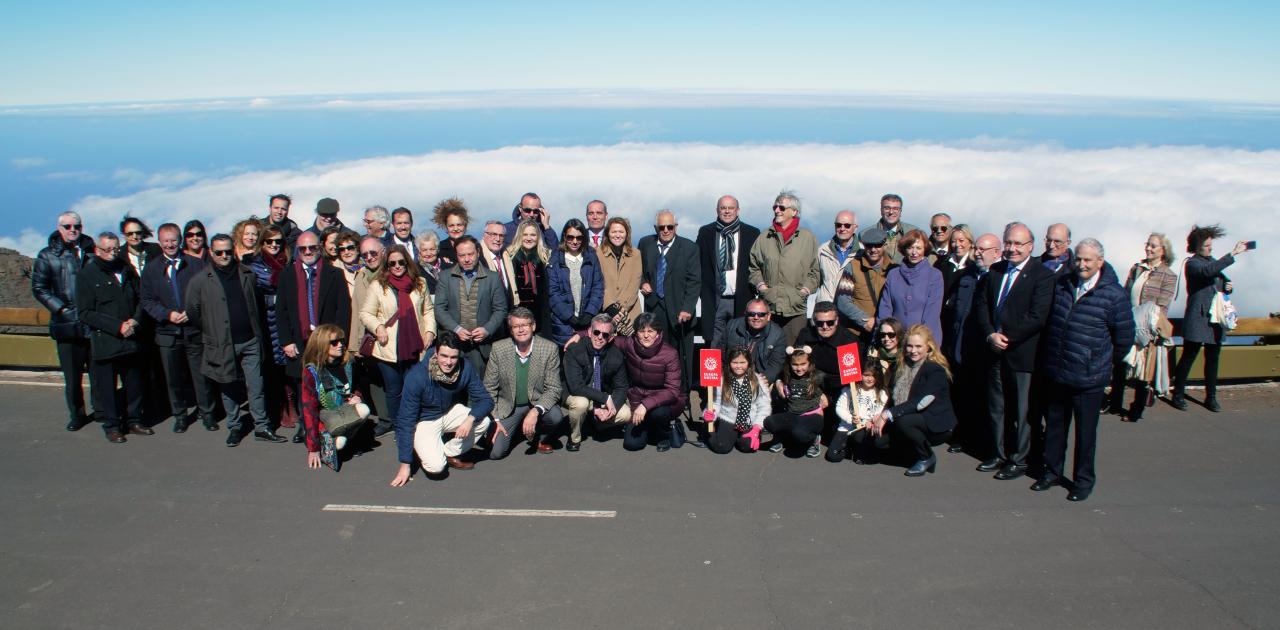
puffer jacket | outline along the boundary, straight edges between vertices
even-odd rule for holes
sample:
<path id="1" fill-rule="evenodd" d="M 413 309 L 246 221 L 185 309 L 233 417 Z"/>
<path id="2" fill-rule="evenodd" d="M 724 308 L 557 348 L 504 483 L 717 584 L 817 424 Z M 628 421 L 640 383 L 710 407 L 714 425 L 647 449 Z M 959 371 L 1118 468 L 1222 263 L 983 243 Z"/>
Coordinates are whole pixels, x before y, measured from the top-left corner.
<path id="1" fill-rule="evenodd" d="M 1113 369 L 1113 357 L 1122 357 L 1133 344 L 1135 329 L 1129 295 L 1119 283 L 1114 268 L 1104 263 L 1096 286 L 1078 300 L 1074 299 L 1079 280 L 1075 273 L 1064 273 L 1055 284 L 1053 302 L 1045 331 L 1045 343 L 1041 361 L 1045 374 L 1054 382 L 1071 387 L 1085 389 L 1104 386 L 1109 380 Z"/>
<path id="2" fill-rule="evenodd" d="M 50 335 L 55 340 L 83 339 L 89 334 L 80 320 L 75 303 L 75 290 L 77 274 L 88 260 L 92 259 L 95 246 L 92 238 L 82 234 L 77 242 L 81 252 L 78 259 L 74 248 L 66 243 L 56 230 L 48 239 L 48 245 L 38 253 L 33 263 L 32 274 L 32 292 L 35 299 L 51 312 Z"/>
<path id="3" fill-rule="evenodd" d="M 557 250 L 552 255 L 547 266 L 550 315 L 550 332 L 552 340 L 562 345 L 578 330 L 584 329 L 588 326 L 574 326 L 571 322 L 574 316 L 574 307 L 569 267 L 564 262 L 565 256 L 564 252 Z M 586 249 L 583 253 L 583 262 L 580 272 L 582 284 L 581 291 L 581 306 L 578 310 L 580 318 L 588 319 L 601 311 L 604 297 L 604 280 L 599 260 L 594 250 Z"/>
<path id="4" fill-rule="evenodd" d="M 818 246 L 813 233 L 799 226 L 790 241 L 784 244 L 776 226 L 772 226 L 757 239 L 750 254 L 749 279 L 754 288 L 764 281 L 769 287 L 762 297 L 766 300 L 773 314 L 785 317 L 802 315 L 806 312 L 808 297 L 800 292 L 801 287 L 807 288 L 810 294 L 816 293 L 821 283 L 821 274 L 818 261 Z"/>
<path id="5" fill-rule="evenodd" d="M 686 393 L 681 388 L 681 363 L 677 351 L 663 340 L 661 334 L 654 345 L 646 348 L 632 337 L 617 337 L 613 343 L 624 353 L 630 385 L 628 392 L 628 401 L 633 408 L 638 405 L 644 405 L 648 411 L 660 406 L 669 405 L 676 416 L 684 411 L 687 403 Z"/>

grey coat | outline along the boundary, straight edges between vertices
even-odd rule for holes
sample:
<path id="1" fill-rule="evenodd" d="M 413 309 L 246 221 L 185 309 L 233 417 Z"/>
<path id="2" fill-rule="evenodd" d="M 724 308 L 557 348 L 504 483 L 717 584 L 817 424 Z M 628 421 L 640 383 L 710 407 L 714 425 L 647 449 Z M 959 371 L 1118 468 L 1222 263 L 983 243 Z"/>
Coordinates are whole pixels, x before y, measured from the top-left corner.
<path id="1" fill-rule="evenodd" d="M 548 411 L 558 405 L 562 397 L 559 348 L 555 343 L 542 337 L 534 336 L 531 341 L 531 353 L 529 358 L 526 393 L 530 404 Z M 493 344 L 484 375 L 484 386 L 494 401 L 493 419 L 504 419 L 510 416 L 514 410 L 517 354 L 515 343 L 512 339 L 503 339 Z"/>
<path id="2" fill-rule="evenodd" d="M 477 263 L 475 282 L 480 282 L 477 293 L 477 323 L 486 330 L 488 340 L 492 340 L 502 328 L 508 311 L 508 294 L 497 275 L 491 272 L 483 265 Z M 434 298 L 435 315 L 438 331 L 455 331 L 460 324 L 461 309 L 459 297 L 464 271 L 456 265 L 446 270 L 442 270 Z M 484 343 L 481 347 L 487 347 L 489 343 Z"/>
<path id="3" fill-rule="evenodd" d="M 1230 280 L 1222 273 L 1224 269 L 1234 263 L 1234 257 L 1229 253 L 1215 261 L 1208 256 L 1194 255 L 1187 259 L 1184 271 L 1187 293 L 1186 307 L 1182 327 L 1182 336 L 1185 342 L 1193 342 L 1205 344 L 1221 345 L 1225 332 L 1220 325 L 1210 323 L 1210 311 L 1215 291 L 1225 291 L 1225 283 Z"/>
<path id="4" fill-rule="evenodd" d="M 203 353 L 201 372 L 207 377 L 219 383 L 227 384 L 237 380 L 237 366 L 226 297 L 213 265 L 209 264 L 199 271 L 191 281 L 185 297 L 186 312 L 190 321 L 201 331 Z M 236 265 L 241 287 L 255 337 L 260 343 L 263 338 L 263 329 L 261 315 L 264 311 L 261 299 L 256 291 L 256 276 L 251 269 L 238 263 L 231 263 Z"/>

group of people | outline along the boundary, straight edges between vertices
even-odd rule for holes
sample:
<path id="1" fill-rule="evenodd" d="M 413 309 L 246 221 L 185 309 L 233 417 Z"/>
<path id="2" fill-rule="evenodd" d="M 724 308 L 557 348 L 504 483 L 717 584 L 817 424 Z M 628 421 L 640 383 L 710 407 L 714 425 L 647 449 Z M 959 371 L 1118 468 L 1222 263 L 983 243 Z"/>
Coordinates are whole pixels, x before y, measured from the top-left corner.
<path id="1" fill-rule="evenodd" d="M 631 222 L 595 199 L 556 232 L 538 194 L 523 194 L 507 220 L 488 220 L 475 238 L 470 211 L 457 197 L 437 203 L 431 219 L 446 235 L 415 231 L 411 209 L 366 208 L 363 234 L 342 225 L 336 199 L 319 200 L 314 224 L 303 231 L 290 217 L 291 198 L 273 194 L 265 217 L 241 220 L 230 232 L 209 236 L 200 220 L 149 228 L 139 217 L 125 216 L 116 232 L 87 236 L 78 213 L 65 211 L 33 267 L 32 292 L 48 310 L 63 372 L 71 432 L 89 423 L 80 380 L 88 372 L 96 415 L 111 443 L 154 433 L 143 417 L 168 414 L 178 434 L 197 423 L 213 432 L 224 417 L 229 447 L 246 437 L 281 444 L 277 427 L 296 428 L 292 441 L 306 445 L 308 467 L 338 469 L 349 444 L 394 432 L 400 464 L 391 485 L 407 484 L 416 463 L 431 477 L 474 467 L 477 459 L 502 460 L 523 440 L 531 453 L 580 450 L 586 430 L 602 437 L 619 431 L 626 450 L 675 448 L 687 442 L 719 453 L 788 450 L 837 462 L 868 463 L 906 453 L 913 478 L 936 470 L 935 445 L 971 452 L 997 480 L 1018 479 L 1035 463 L 1035 491 L 1068 485 L 1070 500 L 1085 500 L 1093 490 L 1097 422 L 1104 407 L 1136 422 L 1157 393 L 1170 391 L 1168 308 L 1179 284 L 1170 240 L 1154 232 L 1122 285 L 1099 240 L 1085 237 L 1073 246 L 1068 225 L 1049 225 L 1039 257 L 1032 229 L 1019 221 L 980 236 L 942 212 L 932 215 L 927 232 L 903 221 L 901 196 L 884 195 L 876 222 L 861 231 L 854 210 L 836 213 L 831 238 L 821 242 L 800 224 L 801 198 L 784 190 L 772 202 L 773 220 L 765 230 L 741 222 L 735 196 L 718 198 L 715 220 L 699 228 L 693 241 L 681 235 L 673 211 L 656 212 L 652 233 L 634 241 Z M 1171 404 L 1181 409 L 1191 361 L 1204 349 L 1208 408 L 1217 412 L 1216 369 L 1224 332 L 1214 302 L 1233 288 L 1223 272 L 1247 246 L 1215 260 L 1210 255 L 1220 227 L 1195 227 L 1187 237 L 1185 349 L 1173 373 Z M 699 336 L 703 347 L 722 349 L 722 383 L 704 393 L 701 414 L 690 408 Z M 863 360 L 860 381 L 841 384 L 841 348 L 857 343 Z M 1068 429 L 1074 421 L 1076 450 L 1070 482 L 1064 469 Z M 1126 409 L 1125 388 L 1132 383 L 1136 396 Z"/>

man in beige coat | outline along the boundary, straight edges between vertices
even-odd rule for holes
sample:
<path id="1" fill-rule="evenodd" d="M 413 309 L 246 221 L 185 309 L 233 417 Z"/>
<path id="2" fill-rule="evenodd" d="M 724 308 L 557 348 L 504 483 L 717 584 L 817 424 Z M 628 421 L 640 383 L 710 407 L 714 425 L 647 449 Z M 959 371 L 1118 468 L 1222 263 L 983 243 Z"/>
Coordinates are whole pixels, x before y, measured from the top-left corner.
<path id="1" fill-rule="evenodd" d="M 769 229 L 758 238 L 752 248 L 749 267 L 749 280 L 769 306 L 773 321 L 783 328 L 788 344 L 792 344 L 799 332 L 805 328 L 808 298 L 818 289 L 821 282 L 817 241 L 811 231 L 799 226 L 801 206 L 798 196 L 793 192 L 784 190 L 776 197 L 773 207 L 775 219 Z"/>

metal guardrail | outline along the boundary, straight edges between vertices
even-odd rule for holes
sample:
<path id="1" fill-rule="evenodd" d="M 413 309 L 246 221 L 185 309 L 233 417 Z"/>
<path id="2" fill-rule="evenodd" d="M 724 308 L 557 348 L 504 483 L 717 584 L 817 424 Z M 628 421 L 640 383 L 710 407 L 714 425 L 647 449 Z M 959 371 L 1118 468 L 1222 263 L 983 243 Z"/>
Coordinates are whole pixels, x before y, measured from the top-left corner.
<path id="1" fill-rule="evenodd" d="M 1220 361 L 1219 378 L 1225 380 L 1280 379 L 1280 344 L 1266 345 L 1228 345 L 1223 347 Z M 0 334 L 0 366 L 42 369 L 59 368 L 55 343 L 46 335 L 24 334 Z M 1237 328 L 1229 332 L 1230 336 L 1280 337 L 1280 313 L 1264 318 L 1240 318 Z M 48 326 L 49 314 L 45 309 L 25 308 L 0 308 L 0 326 Z M 1192 380 L 1202 378 L 1203 353 L 1193 364 L 1191 374 Z M 1175 330 L 1179 328 L 1180 320 L 1174 320 Z M 1173 358 L 1181 351 L 1178 346 Z"/>

